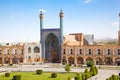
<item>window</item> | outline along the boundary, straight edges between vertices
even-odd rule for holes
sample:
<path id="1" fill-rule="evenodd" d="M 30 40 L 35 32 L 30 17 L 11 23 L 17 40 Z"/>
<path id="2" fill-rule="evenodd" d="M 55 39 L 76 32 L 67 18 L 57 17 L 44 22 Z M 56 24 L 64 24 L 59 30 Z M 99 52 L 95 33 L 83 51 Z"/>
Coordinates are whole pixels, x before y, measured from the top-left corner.
<path id="1" fill-rule="evenodd" d="M 7 50 L 7 54 L 9 54 L 9 50 Z"/>
<path id="2" fill-rule="evenodd" d="M 82 54 L 82 49 L 79 49 L 79 54 Z"/>
<path id="3" fill-rule="evenodd" d="M 15 54 L 17 54 L 17 50 L 15 50 Z"/>
<path id="4" fill-rule="evenodd" d="M 63 54 L 66 54 L 65 48 L 63 51 Z"/>
<path id="5" fill-rule="evenodd" d="M 101 54 L 101 50 L 99 48 L 98 50 L 98 54 Z"/>
<path id="6" fill-rule="evenodd" d="M 28 51 L 28 53 L 31 53 L 31 48 L 29 46 Z"/>
<path id="7" fill-rule="evenodd" d="M 70 53 L 73 54 L 73 49 L 70 49 Z"/>
<path id="8" fill-rule="evenodd" d="M 89 51 L 89 54 L 91 54 L 91 49 L 87 50 Z"/>
<path id="9" fill-rule="evenodd" d="M 118 49 L 118 55 L 120 55 L 120 49 Z"/>
<path id="10" fill-rule="evenodd" d="M 34 53 L 40 53 L 40 51 L 39 47 L 35 47 L 34 49 Z"/>
<path id="11" fill-rule="evenodd" d="M 108 56 L 110 53 L 110 49 L 108 49 Z"/>
<path id="12" fill-rule="evenodd" d="M 2 50 L 0 50 L 0 54 L 2 54 Z"/>

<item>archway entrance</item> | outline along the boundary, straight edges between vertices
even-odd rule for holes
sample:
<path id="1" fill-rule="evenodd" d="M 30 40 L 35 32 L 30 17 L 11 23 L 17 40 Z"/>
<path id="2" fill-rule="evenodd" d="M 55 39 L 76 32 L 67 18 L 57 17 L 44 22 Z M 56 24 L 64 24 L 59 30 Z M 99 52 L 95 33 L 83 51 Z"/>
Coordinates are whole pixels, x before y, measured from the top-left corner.
<path id="1" fill-rule="evenodd" d="M 105 58 L 105 64 L 108 65 L 112 65 L 113 62 L 111 58 L 110 57 L 106 57 L 108 58 Z"/>
<path id="2" fill-rule="evenodd" d="M 83 58 L 82 57 L 78 57 L 77 60 L 77 64 L 83 64 Z"/>
<path id="3" fill-rule="evenodd" d="M 92 61 L 94 60 L 90 57 L 88 57 L 87 59 L 86 57 L 86 62 L 88 61 Z"/>
<path id="4" fill-rule="evenodd" d="M 69 57 L 68 59 L 69 65 L 75 64 L 74 63 L 74 58 L 73 57 Z"/>
<path id="5" fill-rule="evenodd" d="M 51 62 L 55 63 L 59 62 L 59 53 L 58 44 L 59 46 L 58 38 L 56 37 L 57 36 L 52 33 L 51 33 L 47 35 L 45 42 L 45 57 L 47 62 Z"/>
<path id="6" fill-rule="evenodd" d="M 5 65 L 6 64 L 10 64 L 10 58 L 6 57 L 4 60 Z"/>
<path id="7" fill-rule="evenodd" d="M 118 66 L 120 66 L 120 58 L 116 58 L 115 60 L 115 64 Z"/>
<path id="8" fill-rule="evenodd" d="M 96 59 L 96 65 L 102 65 L 102 58 L 98 57 Z"/>
<path id="9" fill-rule="evenodd" d="M 15 64 L 18 64 L 18 58 L 17 57 L 13 57 L 12 61 L 14 65 Z"/>

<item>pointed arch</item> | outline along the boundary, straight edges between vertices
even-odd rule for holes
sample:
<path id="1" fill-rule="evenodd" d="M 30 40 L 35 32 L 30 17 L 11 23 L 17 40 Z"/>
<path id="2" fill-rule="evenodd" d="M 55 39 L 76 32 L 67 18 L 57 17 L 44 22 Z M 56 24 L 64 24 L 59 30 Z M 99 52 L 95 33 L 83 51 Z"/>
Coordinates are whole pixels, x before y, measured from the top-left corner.
<path id="1" fill-rule="evenodd" d="M 86 61 L 92 61 L 94 60 L 90 57 L 88 57 L 87 56 Z"/>
<path id="2" fill-rule="evenodd" d="M 120 57 L 117 57 L 115 60 L 115 64 L 119 66 L 120 66 Z"/>
<path id="3" fill-rule="evenodd" d="M 34 49 L 34 53 L 40 53 L 40 48 L 39 47 L 35 47 Z"/>
<path id="4" fill-rule="evenodd" d="M 108 65 L 112 65 L 113 61 L 112 58 L 108 57 L 106 57 L 105 60 L 105 64 Z"/>
<path id="5" fill-rule="evenodd" d="M 83 64 L 83 58 L 82 57 L 78 57 L 77 60 L 77 64 Z"/>
<path id="6" fill-rule="evenodd" d="M 31 53 L 31 47 L 28 47 L 28 53 Z"/>
<path id="7" fill-rule="evenodd" d="M 97 57 L 95 61 L 96 61 L 96 65 L 101 65 L 102 63 L 102 58 L 98 57 Z"/>
<path id="8" fill-rule="evenodd" d="M 50 33 L 46 36 L 45 43 L 45 57 L 48 63 L 49 62 L 57 62 L 59 58 L 58 52 L 59 54 L 59 49 L 58 45 L 59 43 L 58 39 L 56 35 L 52 33 Z"/>
<path id="9" fill-rule="evenodd" d="M 69 57 L 68 59 L 68 63 L 71 65 L 74 64 L 74 58 L 73 57 Z"/>

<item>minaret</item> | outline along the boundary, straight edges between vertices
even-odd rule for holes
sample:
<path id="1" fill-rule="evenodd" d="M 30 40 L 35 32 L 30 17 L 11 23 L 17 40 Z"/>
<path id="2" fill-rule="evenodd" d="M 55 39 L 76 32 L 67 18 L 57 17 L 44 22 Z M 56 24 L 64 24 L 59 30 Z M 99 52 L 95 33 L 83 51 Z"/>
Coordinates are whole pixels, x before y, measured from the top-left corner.
<path id="1" fill-rule="evenodd" d="M 60 10 L 60 15 L 59 13 L 60 20 L 60 24 L 61 36 L 61 44 L 63 41 L 63 22 L 64 12 L 63 14 L 62 10 Z"/>
<path id="2" fill-rule="evenodd" d="M 43 21 L 44 15 L 42 11 L 40 11 L 40 16 L 39 14 L 40 22 L 40 43 L 42 43 L 42 33 L 43 25 Z"/>
<path id="3" fill-rule="evenodd" d="M 119 25 L 118 36 L 118 45 L 120 45 L 120 12 L 119 14 Z"/>
<path id="4" fill-rule="evenodd" d="M 42 31 L 43 27 L 43 21 L 44 15 L 42 11 L 40 11 L 40 17 L 39 15 L 40 19 L 40 28 Z"/>

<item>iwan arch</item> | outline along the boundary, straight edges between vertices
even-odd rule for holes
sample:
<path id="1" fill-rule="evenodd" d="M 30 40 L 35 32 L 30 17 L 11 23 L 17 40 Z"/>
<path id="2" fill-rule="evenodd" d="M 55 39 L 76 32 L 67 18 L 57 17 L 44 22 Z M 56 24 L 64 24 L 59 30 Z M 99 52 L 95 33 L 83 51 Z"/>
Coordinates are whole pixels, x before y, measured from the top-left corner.
<path id="1" fill-rule="evenodd" d="M 40 41 L 41 39 L 40 43 L 41 41 L 42 55 L 42 59 L 44 62 L 48 62 L 57 63 L 61 61 L 61 45 L 63 36 L 62 32 L 63 33 L 62 29 L 63 27 L 63 13 L 61 9 L 59 16 L 60 18 L 60 28 L 50 29 L 44 29 L 43 26 L 43 20 L 44 16 L 41 10 L 40 17 L 40 26 L 41 38 Z"/>

